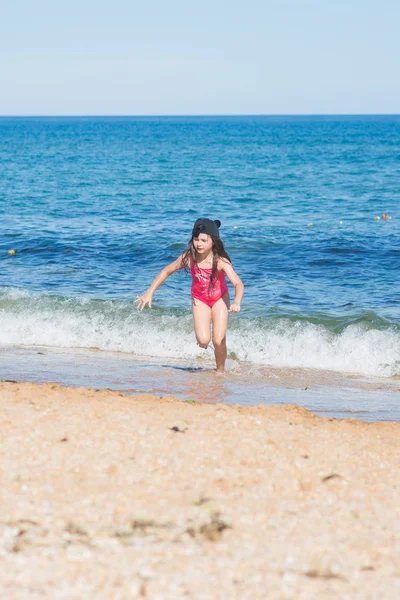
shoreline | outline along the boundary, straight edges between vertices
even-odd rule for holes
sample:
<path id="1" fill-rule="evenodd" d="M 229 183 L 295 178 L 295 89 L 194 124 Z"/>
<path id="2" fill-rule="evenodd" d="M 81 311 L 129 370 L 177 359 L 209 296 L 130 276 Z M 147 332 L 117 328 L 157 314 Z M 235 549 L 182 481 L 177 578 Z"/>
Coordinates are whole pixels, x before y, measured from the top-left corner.
<path id="1" fill-rule="evenodd" d="M 171 396 L 161 397 L 150 395 L 129 396 L 117 391 L 62 387 L 56 384 L 0 383 L 3 467 L 1 472 L 2 514 L 0 525 L 0 589 L 2 597 L 35 598 L 63 598 L 67 597 L 196 599 L 233 598 L 241 599 L 276 598 L 398 598 L 400 593 L 399 555 L 400 537 L 398 510 L 400 504 L 398 446 L 400 423 L 376 423 L 320 417 L 294 405 L 249 407 L 184 402 Z"/>
<path id="2" fill-rule="evenodd" d="M 312 369 L 281 367 L 277 368 L 236 361 L 228 359 L 228 372 L 222 377 L 215 377 L 215 364 L 206 351 L 204 358 L 195 360 L 162 358 L 134 355 L 90 349 L 72 349 L 39 347 L 14 347 L 0 349 L 0 357 L 2 364 L 1 379 L 37 383 L 54 382 L 63 386 L 105 388 L 130 394 L 150 393 L 159 396 L 173 394 L 181 400 L 189 399 L 209 403 L 239 404 L 245 406 L 281 404 L 291 404 L 304 406 L 315 414 L 343 418 L 351 418 L 366 421 L 400 421 L 400 403 L 396 400 L 400 387 L 400 378 L 367 377 L 354 374 Z"/>

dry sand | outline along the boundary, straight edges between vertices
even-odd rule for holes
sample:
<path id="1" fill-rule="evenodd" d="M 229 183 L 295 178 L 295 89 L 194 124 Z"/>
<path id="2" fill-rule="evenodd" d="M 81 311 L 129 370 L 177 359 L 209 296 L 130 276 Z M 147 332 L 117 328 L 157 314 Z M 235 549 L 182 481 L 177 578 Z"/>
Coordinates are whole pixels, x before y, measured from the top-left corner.
<path id="1" fill-rule="evenodd" d="M 6 599 L 33 598 L 70 599 L 244 599 L 400 599 L 400 543 L 399 444 L 400 424 L 345 421 L 320 418 L 296 406 L 243 408 L 221 405 L 189 404 L 175 399 L 150 396 L 130 397 L 106 390 L 74 389 L 51 385 L 4 383 L 0 385 L 1 427 L 0 597 Z"/>

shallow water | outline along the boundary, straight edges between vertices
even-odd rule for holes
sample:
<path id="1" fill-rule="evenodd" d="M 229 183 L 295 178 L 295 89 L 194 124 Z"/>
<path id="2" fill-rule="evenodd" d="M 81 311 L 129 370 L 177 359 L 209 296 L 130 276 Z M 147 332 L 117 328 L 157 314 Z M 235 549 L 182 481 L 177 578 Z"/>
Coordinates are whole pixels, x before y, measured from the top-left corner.
<path id="1" fill-rule="evenodd" d="M 122 391 L 129 394 L 148 393 L 163 396 L 171 394 L 183 400 L 191 400 L 212 403 L 222 402 L 247 406 L 262 404 L 298 404 L 322 416 L 358 419 L 368 421 L 400 421 L 400 381 L 381 378 L 338 377 L 337 373 L 318 370 L 257 368 L 249 363 L 228 360 L 227 373 L 223 376 L 216 375 L 210 353 L 205 351 L 205 357 L 194 361 L 161 360 L 154 357 L 134 357 L 127 354 L 75 349 L 23 348 L 9 347 L 0 352 L 2 367 L 2 378 L 40 383 L 53 382 L 69 386 L 103 388 Z"/>

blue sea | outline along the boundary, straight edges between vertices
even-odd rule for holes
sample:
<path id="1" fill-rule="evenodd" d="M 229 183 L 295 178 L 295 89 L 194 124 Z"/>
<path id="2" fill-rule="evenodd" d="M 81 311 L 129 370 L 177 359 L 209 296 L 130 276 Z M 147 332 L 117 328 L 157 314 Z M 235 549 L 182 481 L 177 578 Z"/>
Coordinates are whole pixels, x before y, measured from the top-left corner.
<path id="1" fill-rule="evenodd" d="M 250 117 L 164 117 L 0 118 L 0 378 L 42 380 L 171 393 L 201 399 L 202 388 L 219 401 L 266 402 L 293 400 L 315 409 L 308 397 L 325 398 L 318 410 L 323 414 L 356 415 L 362 404 L 362 418 L 399 418 L 400 344 L 400 116 Z M 132 301 L 145 291 L 156 274 L 184 250 L 197 217 L 221 219 L 220 233 L 234 266 L 246 286 L 241 315 L 231 315 L 228 335 L 229 371 L 223 383 L 216 384 L 212 368 L 212 352 L 197 348 L 191 323 L 190 276 L 177 272 L 155 293 L 152 309 L 139 314 Z M 341 412 L 333 409 L 349 392 L 351 398 Z"/>

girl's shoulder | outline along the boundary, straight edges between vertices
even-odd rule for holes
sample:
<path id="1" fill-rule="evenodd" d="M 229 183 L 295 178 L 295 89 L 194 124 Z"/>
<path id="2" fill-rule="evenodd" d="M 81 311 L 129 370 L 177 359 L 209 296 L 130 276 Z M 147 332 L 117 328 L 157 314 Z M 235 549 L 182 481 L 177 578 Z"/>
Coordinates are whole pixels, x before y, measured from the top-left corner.
<path id="1" fill-rule="evenodd" d="M 179 256 L 178 260 L 180 264 L 180 268 L 185 270 L 187 269 L 191 269 L 193 264 L 193 260 L 190 254 L 186 251 Z"/>
<path id="2" fill-rule="evenodd" d="M 231 265 L 230 261 L 227 259 L 223 257 L 218 257 L 218 264 L 217 262 L 218 269 L 219 271 L 223 271 L 225 266 L 227 265 Z"/>

